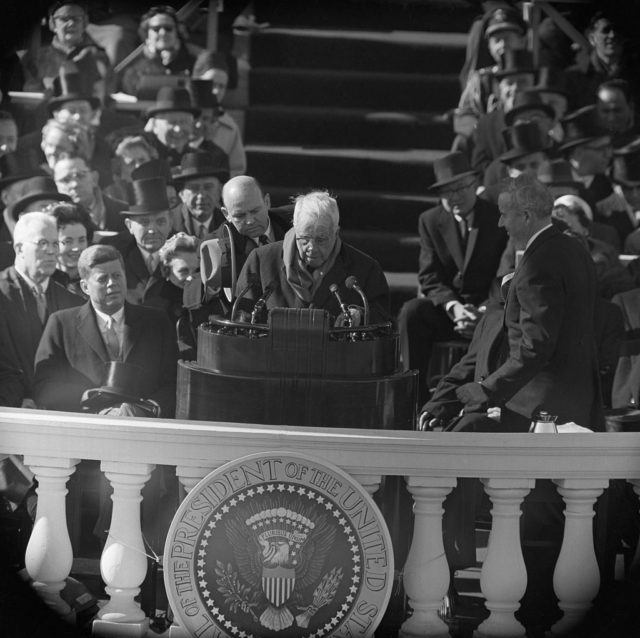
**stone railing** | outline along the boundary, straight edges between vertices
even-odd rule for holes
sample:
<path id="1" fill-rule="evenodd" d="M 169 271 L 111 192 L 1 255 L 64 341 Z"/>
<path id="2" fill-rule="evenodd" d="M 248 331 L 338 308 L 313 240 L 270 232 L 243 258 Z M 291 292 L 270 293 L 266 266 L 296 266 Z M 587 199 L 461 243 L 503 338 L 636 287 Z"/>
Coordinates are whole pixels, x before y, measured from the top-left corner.
<path id="1" fill-rule="evenodd" d="M 72 613 L 59 594 L 72 566 L 73 555 L 65 515 L 66 483 L 80 459 L 97 459 L 114 490 L 111 533 L 101 557 L 101 572 L 109 599 L 93 625 L 96 636 L 144 635 L 148 622 L 135 600 L 147 569 L 140 525 L 140 492 L 155 465 L 175 465 L 177 476 L 188 492 L 206 474 L 225 463 L 251 453 L 284 450 L 312 455 L 341 467 L 374 494 L 384 475 L 404 476 L 414 501 L 414 537 L 404 569 L 404 584 L 413 613 L 402 625 L 402 635 L 430 637 L 450 635 L 437 613 L 449 584 L 449 571 L 443 549 L 442 528 L 442 502 L 455 485 L 457 477 L 480 477 L 493 505 L 488 554 L 482 568 L 481 587 L 490 614 L 477 630 L 478 637 L 524 636 L 526 632 L 514 616 L 528 581 L 519 536 L 520 506 L 538 478 L 553 479 L 565 503 L 564 537 L 552 582 L 564 617 L 552 628 L 553 635 L 565 633 L 583 618 L 600 588 L 591 527 L 595 501 L 612 479 L 628 479 L 640 495 L 640 434 L 462 434 L 350 429 L 325 429 L 137 419 L 1 408 L 0 413 L 0 452 L 20 455 L 39 481 L 37 517 L 26 555 L 26 567 L 41 595 L 63 615 Z M 176 624 L 169 635 L 184 636 Z"/>

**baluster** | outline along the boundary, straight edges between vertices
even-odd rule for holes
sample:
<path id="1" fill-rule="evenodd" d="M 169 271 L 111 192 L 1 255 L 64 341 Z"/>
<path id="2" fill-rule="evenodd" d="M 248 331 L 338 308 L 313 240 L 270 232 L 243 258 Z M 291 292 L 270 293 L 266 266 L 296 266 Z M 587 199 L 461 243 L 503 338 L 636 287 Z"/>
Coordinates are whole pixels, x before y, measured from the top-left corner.
<path id="1" fill-rule="evenodd" d="M 442 530 L 443 501 L 456 485 L 456 478 L 409 477 L 407 481 L 409 491 L 414 499 L 414 532 L 412 542 L 404 569 L 404 587 L 414 613 L 403 624 L 400 631 L 400 636 L 417 636 L 433 638 L 445 638 L 449 636 L 448 627 L 437 615 L 449 586 L 449 569 L 444 550 Z"/>
<path id="2" fill-rule="evenodd" d="M 142 537 L 140 514 L 141 491 L 155 466 L 149 464 L 103 461 L 100 466 L 113 487 L 113 509 L 109 533 L 100 561 L 102 577 L 106 585 L 105 590 L 111 598 L 98 614 L 98 618 L 93 625 L 93 634 L 100 636 L 144 636 L 148 629 L 149 622 L 139 604 L 133 600 L 138 595 L 147 570 L 147 559 Z"/>
<path id="3" fill-rule="evenodd" d="M 73 553 L 66 520 L 66 510 L 65 497 L 67 493 L 66 484 L 70 476 L 75 470 L 78 460 L 47 457 L 25 456 L 24 462 L 34 474 L 38 482 L 37 493 L 38 497 L 36 519 L 25 553 L 25 565 L 28 573 L 33 580 L 33 586 L 46 603 L 60 615 L 73 622 L 75 615 L 71 608 L 60 596 L 73 564 Z"/>
<path id="4" fill-rule="evenodd" d="M 535 485 L 535 479 L 482 479 L 485 489 L 492 502 L 492 526 L 489 538 L 487 556 L 482 568 L 480 584 L 482 592 L 486 600 L 485 604 L 490 613 L 489 617 L 481 623 L 474 635 L 478 638 L 489 637 L 493 638 L 502 636 L 512 638 L 525 636 L 524 627 L 514 618 L 514 613 L 518 608 L 527 586 L 527 574 L 520 542 L 520 530 L 521 504 L 524 498 Z"/>
<path id="5" fill-rule="evenodd" d="M 550 635 L 561 635 L 573 629 L 585 616 L 599 590 L 600 576 L 594 548 L 593 531 L 594 503 L 608 485 L 608 481 L 600 480 L 583 480 L 564 479 L 554 481 L 565 503 L 565 520 L 563 540 L 559 556 L 554 571 L 553 582 L 554 590 L 559 600 L 558 605 L 564 613 L 563 617 L 551 627 Z"/>
<path id="6" fill-rule="evenodd" d="M 380 487 L 381 482 L 382 478 L 381 475 L 358 474 L 349 472 L 353 479 L 359 483 L 367 492 L 371 497 L 375 494 Z"/>

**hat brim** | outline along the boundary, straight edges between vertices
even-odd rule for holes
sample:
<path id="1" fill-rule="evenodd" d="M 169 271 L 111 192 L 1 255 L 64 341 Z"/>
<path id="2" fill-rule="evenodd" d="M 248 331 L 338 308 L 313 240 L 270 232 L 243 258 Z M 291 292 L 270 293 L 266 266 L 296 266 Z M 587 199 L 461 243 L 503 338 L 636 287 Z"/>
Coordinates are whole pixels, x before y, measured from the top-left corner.
<path id="1" fill-rule="evenodd" d="M 555 111 L 551 106 L 543 103 L 539 104 L 532 104 L 517 106 L 508 111 L 504 116 L 504 121 L 507 126 L 512 126 L 517 115 L 526 111 L 544 111 L 550 119 L 555 119 Z"/>
<path id="2" fill-rule="evenodd" d="M 7 213 L 9 217 L 17 221 L 19 216 L 28 205 L 35 201 L 47 199 L 52 200 L 71 203 L 72 199 L 67 194 L 48 192 L 42 192 L 40 193 L 36 193 L 26 196 L 15 202 L 7 207 Z"/>
<path id="3" fill-rule="evenodd" d="M 436 182 L 427 188 L 429 190 L 435 190 L 464 178 L 471 176 L 477 176 L 480 172 L 475 170 L 471 170 L 469 171 L 463 172 L 455 175 L 447 179 Z"/>
<path id="4" fill-rule="evenodd" d="M 50 115 L 53 116 L 53 112 L 61 107 L 64 103 L 72 101 L 79 101 L 81 100 L 89 102 L 91 106 L 94 110 L 101 106 L 100 100 L 96 97 L 87 95 L 70 93 L 63 96 L 55 97 L 49 99 L 47 106 Z"/>
<path id="5" fill-rule="evenodd" d="M 500 155 L 498 159 L 503 163 L 511 161 L 536 153 L 546 153 L 548 149 L 542 148 L 535 149 L 512 149 Z"/>
<path id="6" fill-rule="evenodd" d="M 558 151 L 562 153 L 566 150 L 576 147 L 595 140 L 601 139 L 605 137 L 611 137 L 608 135 L 598 135 L 596 136 L 592 136 L 577 138 L 568 142 L 564 143 L 558 147 Z"/>
<path id="7" fill-rule="evenodd" d="M 149 215 L 161 213 L 166 212 L 170 212 L 170 207 L 164 208 L 151 210 L 145 207 L 135 206 L 137 205 L 131 205 L 128 210 L 124 210 L 120 211 L 120 214 L 125 217 L 132 216 L 136 216 Z"/>
<path id="8" fill-rule="evenodd" d="M 484 33 L 484 37 L 487 38 L 497 32 L 502 31 L 518 31 L 522 35 L 524 35 L 525 31 L 522 26 L 514 22 L 506 22 L 494 25 L 486 28 Z"/>
<path id="9" fill-rule="evenodd" d="M 171 176 L 171 181 L 175 183 L 178 182 L 180 183 L 188 181 L 192 179 L 197 179 L 207 177 L 215 177 L 222 181 L 226 181 L 225 177 L 228 175 L 228 172 L 220 169 L 215 169 L 211 170 L 207 170 L 190 173 L 179 173 Z"/>
<path id="10" fill-rule="evenodd" d="M 498 70 L 492 73 L 492 77 L 498 80 L 512 75 L 517 75 L 530 74 L 535 75 L 536 71 L 535 67 L 531 66 L 532 67 L 525 67 L 508 69 Z"/>
<path id="11" fill-rule="evenodd" d="M 159 113 L 164 113 L 183 112 L 192 114 L 194 117 L 198 117 L 201 113 L 201 109 L 196 108 L 192 107 L 152 107 L 146 110 L 145 116 L 147 120 L 152 117 L 153 117 Z"/>

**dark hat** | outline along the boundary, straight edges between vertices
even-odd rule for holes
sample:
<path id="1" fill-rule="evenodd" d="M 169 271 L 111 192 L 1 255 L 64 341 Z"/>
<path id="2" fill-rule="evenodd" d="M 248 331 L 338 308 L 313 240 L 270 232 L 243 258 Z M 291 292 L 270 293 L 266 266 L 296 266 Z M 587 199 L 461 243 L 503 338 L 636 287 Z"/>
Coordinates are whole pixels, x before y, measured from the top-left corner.
<path id="1" fill-rule="evenodd" d="M 49 99 L 47 106 L 50 115 L 52 116 L 54 112 L 62 107 L 64 103 L 75 100 L 83 100 L 88 102 L 94 110 L 100 107 L 100 100 L 91 94 L 91 91 L 87 89 L 85 80 L 73 63 L 65 63 L 60 67 L 58 77 L 55 78 L 53 87 L 55 96 Z"/>
<path id="2" fill-rule="evenodd" d="M 0 179 L 0 191 L 14 183 L 37 176 L 50 176 L 40 166 L 35 167 L 31 161 L 27 154 L 19 152 L 10 152 L 0 157 L 0 171 L 2 176 Z"/>
<path id="3" fill-rule="evenodd" d="M 504 119 L 507 126 L 512 126 L 518 115 L 526 111 L 530 111 L 534 110 L 543 112 L 553 120 L 555 117 L 555 110 L 549 105 L 544 103 L 537 92 L 527 91 L 516 92 L 512 108 L 505 114 Z"/>
<path id="4" fill-rule="evenodd" d="M 228 55 L 208 50 L 203 50 L 198 56 L 194 65 L 193 74 L 195 78 L 201 77 L 206 72 L 212 69 L 216 69 L 221 70 L 228 74 L 230 71 L 228 59 Z"/>
<path id="5" fill-rule="evenodd" d="M 515 49 L 506 52 L 499 69 L 493 72 L 493 77 L 499 80 L 510 75 L 527 74 L 536 74 L 536 68 L 533 61 L 533 57 L 531 52 L 525 49 Z"/>
<path id="6" fill-rule="evenodd" d="M 7 206 L 6 210 L 9 217 L 17 221 L 20 215 L 30 203 L 40 200 L 51 200 L 63 202 L 71 202 L 72 200 L 68 195 L 58 192 L 54 181 L 51 177 L 45 176 L 35 176 L 24 180 L 20 187 L 21 195 L 19 199 L 12 204 Z"/>
<path id="7" fill-rule="evenodd" d="M 636 147 L 630 149 L 628 152 L 623 148 L 613 154 L 612 169 L 611 175 L 612 181 L 626 185 L 640 185 L 640 148 Z"/>
<path id="8" fill-rule="evenodd" d="M 191 92 L 194 105 L 199 108 L 203 109 L 207 108 L 219 111 L 220 107 L 217 98 L 213 92 L 213 80 L 195 79 L 191 81 Z"/>
<path id="9" fill-rule="evenodd" d="M 548 148 L 544 134 L 536 122 L 520 122 L 502 131 L 503 137 L 507 144 L 508 150 L 499 157 L 500 161 L 506 163 L 536 152 L 547 152 Z"/>
<path id="10" fill-rule="evenodd" d="M 140 165 L 131 172 L 131 180 L 133 181 L 155 177 L 162 177 L 169 185 L 172 180 L 171 169 L 167 160 L 162 158 L 157 159 L 153 159 Z"/>
<path id="11" fill-rule="evenodd" d="M 556 159 L 543 162 L 538 169 L 538 180 L 546 185 L 550 185 L 581 187 L 581 183 L 575 180 L 570 163 L 562 159 Z"/>
<path id="12" fill-rule="evenodd" d="M 567 81 L 565 73 L 560 69 L 554 66 L 545 66 L 538 69 L 538 77 L 536 85 L 528 90 L 543 93 L 556 93 L 568 97 Z"/>
<path id="13" fill-rule="evenodd" d="M 146 115 L 147 119 L 161 112 L 185 112 L 193 114 L 195 118 L 200 115 L 200 110 L 194 107 L 191 99 L 191 95 L 187 89 L 179 87 L 164 86 L 158 90 L 155 105 L 146 110 Z"/>
<path id="14" fill-rule="evenodd" d="M 503 30 L 512 30 L 517 31 L 523 34 L 526 32 L 526 25 L 520 12 L 513 8 L 505 6 L 495 9 L 490 15 L 487 21 L 484 35 L 487 38 L 494 33 Z"/>
<path id="15" fill-rule="evenodd" d="M 181 160 L 181 165 L 175 171 L 172 178 L 174 182 L 178 182 L 177 186 L 181 186 L 182 182 L 191 179 L 202 177 L 212 176 L 217 178 L 221 181 L 225 181 L 228 177 L 228 170 L 214 164 L 210 153 L 203 151 L 195 151 L 184 154 Z"/>
<path id="16" fill-rule="evenodd" d="M 166 191 L 166 181 L 161 177 L 151 177 L 149 178 L 136 180 L 132 182 L 132 203 L 127 210 L 120 211 L 122 215 L 127 217 L 157 213 L 169 211 L 170 207 Z"/>
<path id="17" fill-rule="evenodd" d="M 132 403 L 139 406 L 155 415 L 159 412 L 157 403 L 141 397 L 140 383 L 144 377 L 144 370 L 138 366 L 118 361 L 105 362 L 104 382 L 101 387 L 88 389 L 82 396 L 82 407 L 86 410 L 107 407 L 115 401 Z"/>
<path id="18" fill-rule="evenodd" d="M 586 106 L 576 110 L 564 117 L 561 121 L 564 132 L 564 140 L 560 150 L 565 151 L 596 139 L 609 136 L 608 131 L 603 127 L 598 115 L 596 104 Z"/>
<path id="19" fill-rule="evenodd" d="M 436 180 L 429 188 L 431 190 L 439 188 L 465 177 L 478 174 L 472 169 L 466 156 L 460 152 L 452 152 L 436 160 L 433 165 L 433 169 Z"/>

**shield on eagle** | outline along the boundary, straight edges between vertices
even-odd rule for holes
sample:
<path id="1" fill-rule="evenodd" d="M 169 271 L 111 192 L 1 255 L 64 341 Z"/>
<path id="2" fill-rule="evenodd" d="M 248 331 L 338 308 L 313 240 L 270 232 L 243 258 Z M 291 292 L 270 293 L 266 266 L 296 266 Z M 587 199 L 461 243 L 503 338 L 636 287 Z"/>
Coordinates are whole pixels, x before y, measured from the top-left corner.
<path id="1" fill-rule="evenodd" d="M 282 606 L 290 597 L 294 589 L 296 578 L 295 569 L 278 566 L 279 567 L 264 567 L 262 574 L 262 588 L 268 600 L 276 607 Z"/>

